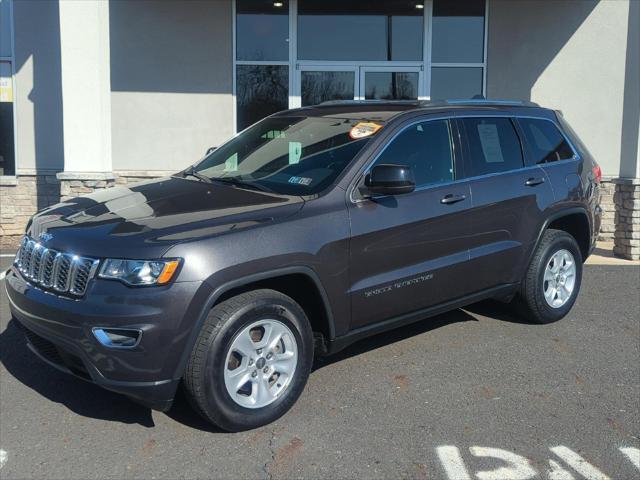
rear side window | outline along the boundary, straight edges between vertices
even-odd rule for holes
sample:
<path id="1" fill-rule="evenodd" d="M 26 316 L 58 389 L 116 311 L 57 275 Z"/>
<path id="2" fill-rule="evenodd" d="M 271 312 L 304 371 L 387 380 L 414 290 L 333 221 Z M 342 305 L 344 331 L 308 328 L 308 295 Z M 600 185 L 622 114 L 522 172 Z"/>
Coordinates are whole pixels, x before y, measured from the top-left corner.
<path id="1" fill-rule="evenodd" d="M 375 164 L 396 164 L 410 166 L 414 174 L 417 187 L 436 184 L 453 180 L 453 160 L 449 124 L 448 120 L 435 120 L 413 124 L 402 131 L 386 148 L 376 160 Z"/>
<path id="2" fill-rule="evenodd" d="M 476 176 L 512 170 L 523 167 L 522 149 L 519 138 L 510 119 L 497 117 L 487 117 L 485 118 L 469 118 L 460 120 L 463 124 L 469 150 L 469 159 L 466 171 L 466 176 Z"/>
<path id="3" fill-rule="evenodd" d="M 574 153 L 565 138 L 558 129 L 552 122 L 540 119 L 532 119 L 520 118 L 518 120 L 525 138 L 527 146 L 527 161 L 531 164 L 539 164 L 574 158 Z"/>

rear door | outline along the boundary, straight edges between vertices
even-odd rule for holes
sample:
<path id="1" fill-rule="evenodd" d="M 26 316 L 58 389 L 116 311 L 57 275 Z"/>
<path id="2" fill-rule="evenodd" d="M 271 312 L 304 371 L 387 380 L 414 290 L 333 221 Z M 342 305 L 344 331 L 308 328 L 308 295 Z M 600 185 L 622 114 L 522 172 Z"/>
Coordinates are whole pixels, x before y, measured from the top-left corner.
<path id="1" fill-rule="evenodd" d="M 524 162 L 523 147 L 513 119 L 509 117 L 488 116 L 461 118 L 457 122 L 462 135 L 465 175 L 468 179 L 472 198 L 471 238 L 469 243 L 471 268 L 474 273 L 473 282 L 476 291 L 519 281 L 528 262 L 528 252 L 537 236 L 542 213 L 553 201 L 553 191 L 542 168 L 536 165 L 526 166 Z"/>
<path id="2" fill-rule="evenodd" d="M 466 181 L 456 181 L 457 138 L 448 119 L 416 121 L 404 127 L 388 144 L 369 168 L 374 164 L 398 164 L 411 166 L 416 179 L 416 190 L 412 193 L 368 199 L 351 198 L 348 203 L 352 234 L 350 245 L 350 274 L 353 329 L 428 307 L 465 294 L 467 290 L 470 271 L 468 265 L 468 237 L 470 233 L 470 190 Z"/>

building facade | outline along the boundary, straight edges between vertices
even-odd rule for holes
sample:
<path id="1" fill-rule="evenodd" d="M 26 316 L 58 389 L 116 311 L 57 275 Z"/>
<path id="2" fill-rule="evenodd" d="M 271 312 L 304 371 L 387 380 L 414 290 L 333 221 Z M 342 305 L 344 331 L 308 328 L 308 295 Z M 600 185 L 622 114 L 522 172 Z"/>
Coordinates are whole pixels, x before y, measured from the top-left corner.
<path id="1" fill-rule="evenodd" d="M 615 240 L 615 253 L 626 258 L 640 258 L 640 158 L 638 148 L 640 125 L 640 2 L 632 0 L 387 0 L 378 3 L 347 0 L 201 0 L 163 1 L 52 0 L 45 2 L 0 0 L 0 232 L 3 248 L 12 248 L 33 212 L 70 196 L 177 172 L 200 158 L 209 147 L 218 145 L 248 125 L 275 111 L 336 99 L 435 99 L 484 97 L 530 100 L 561 111 L 602 166 L 604 180 L 602 239 Z"/>

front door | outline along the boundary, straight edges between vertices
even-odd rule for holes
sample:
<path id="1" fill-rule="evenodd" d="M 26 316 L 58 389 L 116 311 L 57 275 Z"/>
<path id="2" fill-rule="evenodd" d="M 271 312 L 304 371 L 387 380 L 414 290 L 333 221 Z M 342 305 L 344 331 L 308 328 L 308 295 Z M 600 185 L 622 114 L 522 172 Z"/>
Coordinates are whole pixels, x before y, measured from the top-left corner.
<path id="1" fill-rule="evenodd" d="M 350 259 L 350 291 L 352 303 L 352 329 L 438 304 L 467 293 L 467 280 L 471 273 L 468 269 L 470 224 L 469 211 L 471 204 L 470 189 L 465 181 L 457 182 L 456 161 L 454 154 L 454 137 L 449 120 L 427 120 L 407 125 L 389 144 L 373 164 L 402 164 L 412 167 L 416 181 L 416 190 L 410 194 L 349 200 L 351 228 Z"/>

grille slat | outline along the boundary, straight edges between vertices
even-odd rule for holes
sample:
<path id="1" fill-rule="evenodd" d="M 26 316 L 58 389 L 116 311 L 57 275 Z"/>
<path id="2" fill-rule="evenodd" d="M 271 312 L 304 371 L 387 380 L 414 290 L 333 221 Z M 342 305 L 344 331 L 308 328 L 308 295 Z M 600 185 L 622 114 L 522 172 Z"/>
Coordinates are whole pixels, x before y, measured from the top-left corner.
<path id="1" fill-rule="evenodd" d="M 29 238 L 25 236 L 15 257 L 15 264 L 26 279 L 45 288 L 52 289 L 60 293 L 65 293 L 75 296 L 83 296 L 91 279 L 95 275 L 99 261 L 95 259 L 73 255 L 46 248 Z"/>

